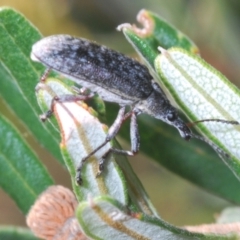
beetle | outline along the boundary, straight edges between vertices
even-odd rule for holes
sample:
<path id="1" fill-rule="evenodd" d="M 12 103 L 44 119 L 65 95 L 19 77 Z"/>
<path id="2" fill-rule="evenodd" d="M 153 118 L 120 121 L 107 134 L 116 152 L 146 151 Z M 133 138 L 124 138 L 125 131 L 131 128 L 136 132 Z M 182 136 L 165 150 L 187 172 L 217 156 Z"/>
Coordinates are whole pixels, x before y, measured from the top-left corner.
<path id="1" fill-rule="evenodd" d="M 137 116 L 141 114 L 147 114 L 166 123 L 175 127 L 179 132 L 182 138 L 188 140 L 193 137 L 200 139 L 208 143 L 220 154 L 227 155 L 217 146 L 209 140 L 193 134 L 188 126 L 179 116 L 176 108 L 174 108 L 163 91 L 160 87 L 154 80 L 146 66 L 133 59 L 113 50 L 85 39 L 78 38 L 67 35 L 54 35 L 42 39 L 33 45 L 31 55 L 32 60 L 40 62 L 47 67 L 47 70 L 52 69 L 85 88 L 90 89 L 92 93 L 97 93 L 104 101 L 117 103 L 120 107 L 118 114 L 113 124 L 109 129 L 105 142 L 84 158 L 81 162 L 83 163 L 92 155 L 108 142 L 115 137 L 119 130 L 123 121 L 130 117 L 130 126 L 131 151 L 120 150 L 114 149 L 113 152 L 134 156 L 139 150 L 139 135 L 137 121 Z M 82 180 L 81 173 L 82 164 L 78 167 L 76 179 L 79 184 Z M 128 105 L 131 109 L 127 112 L 125 112 Z M 100 165 L 98 169 L 103 170 L 103 165 Z"/>

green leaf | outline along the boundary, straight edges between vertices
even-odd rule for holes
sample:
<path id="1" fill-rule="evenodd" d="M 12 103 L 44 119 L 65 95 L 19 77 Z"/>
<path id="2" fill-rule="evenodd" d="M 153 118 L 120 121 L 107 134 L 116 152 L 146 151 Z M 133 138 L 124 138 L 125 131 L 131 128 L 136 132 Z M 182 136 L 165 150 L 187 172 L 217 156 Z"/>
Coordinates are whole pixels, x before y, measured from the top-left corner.
<path id="1" fill-rule="evenodd" d="M 152 73 L 154 73 L 153 68 L 154 70 L 154 61 L 157 56 L 160 53 L 157 51 L 157 47 L 160 46 L 156 43 L 154 38 L 149 39 L 147 38 L 142 38 L 137 35 L 131 28 L 123 26 L 123 28 L 120 24 L 120 28 L 123 32 L 126 38 L 131 44 L 136 51 L 150 69 Z M 154 47 L 152 46 L 157 45 Z"/>
<path id="2" fill-rule="evenodd" d="M 146 30 L 149 31 L 151 27 L 151 32 L 148 33 L 157 40 L 157 44 L 162 47 L 166 49 L 173 47 L 177 47 L 185 49 L 190 52 L 195 53 L 199 52 L 198 48 L 192 40 L 184 34 L 169 23 L 156 14 L 150 11 L 145 10 L 141 10 L 143 11 L 140 11 L 137 17 L 138 21 L 139 21 L 143 24 L 145 32 Z"/>
<path id="3" fill-rule="evenodd" d="M 210 146 L 203 142 L 198 140 L 185 141 L 181 138 L 176 130 L 170 126 L 155 119 L 145 116 L 140 116 L 138 121 L 141 140 L 140 150 L 149 155 L 155 161 L 175 173 L 214 194 L 235 203 L 240 203 L 240 185 L 238 180 L 225 164 L 221 160 L 216 153 Z M 107 116 L 108 124 L 112 124 L 117 115 L 116 106 L 107 104 Z M 129 140 L 129 124 L 123 124 L 120 133 L 121 136 L 128 140 Z"/>
<path id="4" fill-rule="evenodd" d="M 78 201 L 82 201 L 87 199 L 90 194 L 93 197 L 103 195 L 107 195 L 111 196 L 124 205 L 130 208 L 150 214 L 157 215 L 148 198 L 126 158 L 120 155 L 111 154 L 104 164 L 104 170 L 100 176 L 96 177 L 99 171 L 99 165 L 103 155 L 111 148 L 117 145 L 114 142 L 108 143 L 100 149 L 90 158 L 86 161 L 82 170 L 83 183 L 79 187 L 76 183 L 76 170 L 79 166 L 82 159 L 88 155 L 92 151 L 104 143 L 107 135 L 107 126 L 101 123 L 96 117 L 96 112 L 82 101 L 78 101 L 69 87 L 57 79 L 50 78 L 38 84 L 36 94 L 40 106 L 43 111 L 50 108 L 51 105 L 61 131 L 61 149 L 67 166 L 72 179 L 72 184 Z M 70 95 L 76 99 L 69 102 L 69 99 L 64 101 L 64 98 Z M 52 104 L 52 99 L 57 95 L 60 101 L 56 101 Z M 53 125 L 57 127 L 54 120 Z"/>
<path id="5" fill-rule="evenodd" d="M 50 151 L 59 161 L 63 161 L 59 149 L 58 142 L 59 136 L 57 132 L 41 123 L 38 116 L 39 114 L 39 109 L 35 97 L 34 90 L 43 69 L 33 63 L 30 59 L 31 45 L 41 38 L 40 34 L 20 13 L 8 8 L 0 8 L 0 53 L 1 51 L 0 60 L 0 94 L 12 110 L 16 113 L 18 117 L 32 133 L 44 147 Z"/>
<path id="6" fill-rule="evenodd" d="M 173 47 L 180 47 L 185 49 L 191 52 L 196 53 L 199 51 L 196 45 L 188 37 L 178 30 L 173 26 L 164 20 L 156 14 L 150 11 L 142 10 L 138 13 L 137 18 L 138 22 L 143 25 L 142 29 L 138 28 L 134 25 L 127 24 L 123 24 L 118 26 L 118 30 L 122 30 L 124 34 L 127 39 L 142 58 L 147 65 L 153 70 L 154 68 L 154 61 L 156 57 L 159 53 L 157 49 L 159 45 L 160 46 L 166 49 Z"/>
<path id="7" fill-rule="evenodd" d="M 74 100 L 70 101 L 56 101 L 52 104 L 53 97 L 57 95 L 59 98 L 72 94 L 67 87 L 62 83 L 53 79 L 49 79 L 43 83 L 40 83 L 37 88 L 37 96 L 40 106 L 48 108 L 52 105 L 53 112 L 56 117 L 61 133 L 61 148 L 64 158 L 72 179 L 72 184 L 79 201 L 86 200 L 89 194 L 93 196 L 106 195 L 110 195 L 116 198 L 120 202 L 126 205 L 128 200 L 126 193 L 127 193 L 125 183 L 123 179 L 121 171 L 117 166 L 112 155 L 105 164 L 105 170 L 98 178 L 97 176 L 99 169 L 99 162 L 101 158 L 111 147 L 110 143 L 107 144 L 100 149 L 85 163 L 81 173 L 82 173 L 83 182 L 80 188 L 76 183 L 76 169 L 81 165 L 81 160 L 105 141 L 107 127 L 100 123 L 98 119 L 94 115 L 94 111 L 83 102 Z"/>
<path id="8" fill-rule="evenodd" d="M 36 237 L 31 233 L 31 231 L 25 228 L 18 227 L 6 226 L 1 226 L 0 229 L 0 239 L 5 240 L 36 240 L 40 239 Z"/>
<path id="9" fill-rule="evenodd" d="M 237 121 L 240 117 L 237 110 L 240 104 L 240 91 L 223 76 L 222 74 L 212 67 L 199 57 L 181 49 L 175 48 L 168 50 L 162 50 L 162 54 L 157 57 L 155 61 L 155 68 L 165 85 L 171 93 L 177 103 L 191 121 L 196 121 L 200 119 L 216 119 L 233 120 Z M 239 126 L 236 125 L 217 122 L 204 122 L 206 123 L 201 123 L 196 126 L 202 134 L 228 153 L 231 157 L 226 157 L 220 153 L 224 161 L 238 178 L 240 181 L 240 137 Z"/>
<path id="10" fill-rule="evenodd" d="M 26 214 L 40 193 L 48 186 L 54 184 L 49 174 L 45 168 L 38 159 L 20 135 L 18 131 L 5 119 L 0 115 L 0 167 L 0 185 L 11 197 L 16 203 L 23 213 Z"/>
<path id="11" fill-rule="evenodd" d="M 82 229 L 87 236 L 94 239 L 102 239 L 106 240 L 115 239 L 124 239 L 128 240 L 135 239 L 143 240 L 168 239 L 174 240 L 196 239 L 219 239 L 234 239 L 234 238 L 218 236 L 204 235 L 191 233 L 187 231 L 173 226 L 159 219 L 155 218 L 139 213 L 130 213 L 116 201 L 108 197 L 99 197 L 94 199 L 89 199 L 88 202 L 83 202 L 79 204 L 76 214 Z"/>
<path id="12" fill-rule="evenodd" d="M 192 141 L 188 143 L 180 139 L 175 129 L 173 129 L 165 124 L 155 120 L 151 120 L 146 117 L 141 117 L 143 123 L 140 122 L 139 126 L 141 137 L 141 149 L 152 157 L 156 161 L 160 163 L 172 171 L 215 194 L 231 201 L 239 203 L 240 201 L 239 189 L 240 190 L 239 182 L 227 167 L 207 145 L 199 141 Z M 194 53 L 197 51 L 196 46 L 176 29 L 169 30 L 171 26 L 164 27 L 166 22 L 159 24 L 162 20 L 152 13 L 145 11 L 147 20 L 153 24 L 154 28 L 146 27 L 142 29 L 149 33 L 148 35 L 141 35 L 135 27 L 126 24 L 121 27 L 127 39 L 134 47 L 149 67 L 156 80 L 159 78 L 155 70 L 154 63 L 155 59 L 158 54 L 157 46 L 161 45 L 167 48 L 171 47 L 174 44 Z M 169 93 L 169 89 L 159 79 L 159 82 L 168 95 L 170 99 L 173 99 L 174 95 Z M 125 127 L 122 133 L 125 138 L 129 136 L 129 130 Z M 170 39 L 170 41 L 163 42 L 164 39 Z M 177 36 L 181 36 L 181 37 L 179 42 Z M 159 40 L 156 45 L 156 38 L 160 39 Z M 111 110 L 106 113 L 112 114 Z M 157 33 L 158 37 L 153 34 Z M 180 44 L 188 42 L 188 44 Z M 180 42 L 182 38 L 184 41 Z"/>

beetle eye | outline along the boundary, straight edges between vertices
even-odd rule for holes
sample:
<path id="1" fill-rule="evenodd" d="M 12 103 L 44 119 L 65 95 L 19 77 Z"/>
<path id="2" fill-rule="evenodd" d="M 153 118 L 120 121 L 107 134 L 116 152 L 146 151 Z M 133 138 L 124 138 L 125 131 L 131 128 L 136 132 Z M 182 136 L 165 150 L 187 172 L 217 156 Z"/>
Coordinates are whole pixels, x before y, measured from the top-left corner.
<path id="1" fill-rule="evenodd" d="M 167 119 L 170 121 L 174 121 L 176 118 L 176 114 L 173 112 L 169 112 L 167 116 Z"/>

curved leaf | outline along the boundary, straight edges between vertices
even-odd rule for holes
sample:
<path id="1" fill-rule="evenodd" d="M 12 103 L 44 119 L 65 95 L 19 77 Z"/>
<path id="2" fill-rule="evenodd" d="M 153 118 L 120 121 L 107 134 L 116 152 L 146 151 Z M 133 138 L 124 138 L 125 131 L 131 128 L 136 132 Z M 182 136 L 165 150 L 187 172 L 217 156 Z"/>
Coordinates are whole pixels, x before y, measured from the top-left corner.
<path id="1" fill-rule="evenodd" d="M 128 24 L 129 23 L 119 25 L 117 29 L 122 30 L 124 34 L 127 39 L 142 58 L 147 65 L 153 70 L 154 68 L 154 61 L 156 57 L 159 53 L 157 49 L 159 45 L 160 46 L 166 49 L 173 47 L 179 47 L 187 50 L 193 53 L 197 53 L 199 51 L 195 43 L 180 31 L 156 14 L 150 11 L 143 9 L 138 13 L 137 17 L 137 21 L 142 24 L 143 28 L 139 28 L 134 25 Z"/>
<path id="2" fill-rule="evenodd" d="M 199 119 L 210 119 L 239 120 L 240 116 L 237 110 L 240 103 L 240 92 L 237 87 L 230 83 L 222 74 L 212 67 L 199 57 L 181 49 L 175 48 L 168 50 L 162 50 L 162 54 L 157 57 L 155 61 L 155 67 L 163 82 L 171 93 L 175 100 L 184 112 L 192 121 L 196 121 Z M 240 146 L 240 137 L 239 126 L 218 122 L 213 122 L 211 121 L 198 124 L 197 127 L 205 136 L 227 152 L 231 157 L 226 157 L 220 153 L 224 161 L 238 178 L 240 181 L 240 154 L 239 150 Z M 215 150 L 221 151 L 219 148 Z"/>
<path id="3" fill-rule="evenodd" d="M 107 126 L 101 123 L 96 117 L 96 112 L 81 101 L 77 101 L 76 97 L 70 101 L 66 97 L 74 93 L 62 82 L 56 79 L 48 78 L 47 80 L 38 84 L 36 94 L 40 107 L 44 110 L 49 109 L 51 105 L 59 126 L 62 138 L 60 145 L 65 161 L 72 179 L 72 184 L 78 201 L 82 201 L 87 199 L 90 194 L 93 197 L 104 195 L 108 195 L 116 199 L 116 200 L 132 209 L 153 215 L 157 215 L 149 199 L 144 191 L 142 186 L 134 173 L 125 156 L 115 154 L 111 154 L 104 164 L 104 169 L 101 175 L 97 177 L 99 169 L 99 164 L 102 159 L 101 157 L 111 148 L 116 146 L 115 142 L 109 142 L 98 151 L 90 158 L 86 161 L 82 170 L 83 182 L 80 186 L 76 184 L 76 170 L 82 160 L 90 152 L 99 146 L 105 141 L 107 133 Z M 57 95 L 60 101 L 55 101 L 52 105 L 52 98 Z M 57 122 L 52 122 L 55 128 Z"/>
<path id="4" fill-rule="evenodd" d="M 142 240 L 169 239 L 173 240 L 198 239 L 210 239 L 214 240 L 227 239 L 235 239 L 230 237 L 195 234 L 179 228 L 177 228 L 159 219 L 155 218 L 139 213 L 134 213 L 128 212 L 114 200 L 108 197 L 98 197 L 100 198 L 91 199 L 87 202 L 83 202 L 79 204 L 76 214 L 82 229 L 86 235 L 94 239 L 102 239 L 106 240 L 115 239 L 123 239 L 130 240 L 137 239 Z"/>
<path id="5" fill-rule="evenodd" d="M 158 121 L 142 117 L 144 124 L 140 124 L 140 132 L 142 141 L 141 149 L 151 156 L 155 160 L 176 173 L 202 187 L 226 199 L 240 203 L 240 196 L 239 192 L 240 188 L 238 181 L 229 169 L 220 160 L 214 152 L 210 150 L 206 144 L 199 142 L 191 141 L 191 143 L 187 143 L 180 138 L 174 129 Z M 155 71 L 154 62 L 158 54 L 157 51 L 157 46 L 162 44 L 166 48 L 176 46 L 180 46 L 185 49 L 194 53 L 198 50 L 196 47 L 190 40 L 186 46 L 180 44 L 181 40 L 185 38 L 184 42 L 189 41 L 177 30 L 171 29 L 171 26 L 165 26 L 166 23 L 159 24 L 162 20 L 152 13 L 147 11 L 144 12 L 146 19 L 151 22 L 152 25 L 145 25 L 141 31 L 150 33 L 146 35 L 140 35 L 132 25 L 123 25 L 122 29 L 127 39 L 134 47 L 139 54 L 150 68 L 154 76 L 158 79 L 158 75 Z M 172 100 L 174 96 L 169 95 L 169 90 L 164 85 L 162 81 L 158 81 Z M 166 40 L 172 38 L 174 38 L 168 42 L 161 43 L 160 39 Z M 125 127 L 123 133 L 127 138 L 129 135 Z M 156 38 L 160 41 L 156 44 Z M 111 114 L 111 110 L 106 113 Z M 178 37 L 180 36 L 179 41 L 178 43 Z M 156 151 L 159 147 L 160 149 Z"/>

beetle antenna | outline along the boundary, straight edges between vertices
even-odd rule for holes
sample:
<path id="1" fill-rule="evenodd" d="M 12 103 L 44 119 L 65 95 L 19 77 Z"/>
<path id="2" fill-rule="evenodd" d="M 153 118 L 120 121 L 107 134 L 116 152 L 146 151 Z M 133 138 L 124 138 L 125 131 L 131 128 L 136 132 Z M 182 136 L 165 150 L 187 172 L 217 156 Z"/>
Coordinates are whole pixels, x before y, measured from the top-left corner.
<path id="1" fill-rule="evenodd" d="M 237 121 L 224 120 L 220 119 L 202 119 L 204 120 L 199 120 L 192 122 L 186 124 L 187 126 L 191 128 L 192 127 L 198 124 L 198 123 L 205 122 L 217 122 L 229 124 L 234 125 L 239 125 L 240 123 Z"/>
<path id="2" fill-rule="evenodd" d="M 192 133 L 192 138 L 198 139 L 205 142 L 211 146 L 218 154 L 221 157 L 225 159 L 226 158 L 228 158 L 229 160 L 230 156 L 230 155 L 221 148 L 215 144 L 215 143 L 210 140 L 206 138 Z"/>

